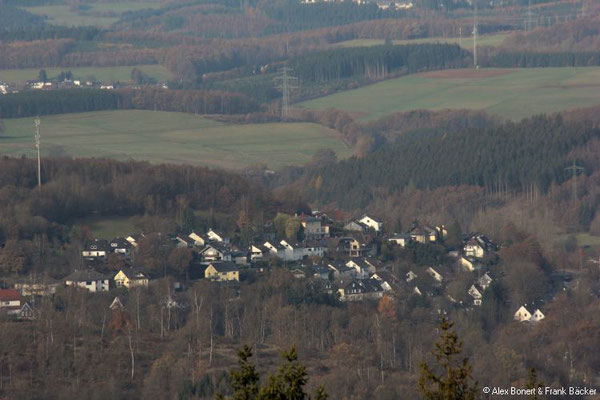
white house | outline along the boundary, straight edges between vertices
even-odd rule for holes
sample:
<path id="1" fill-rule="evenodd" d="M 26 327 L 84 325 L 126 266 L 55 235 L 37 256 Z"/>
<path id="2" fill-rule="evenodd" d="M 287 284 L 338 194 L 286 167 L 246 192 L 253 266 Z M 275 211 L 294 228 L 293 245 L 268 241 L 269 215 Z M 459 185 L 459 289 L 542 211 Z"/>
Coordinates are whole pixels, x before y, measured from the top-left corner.
<path id="1" fill-rule="evenodd" d="M 532 315 L 528 309 L 523 305 L 516 311 L 514 315 L 514 319 L 521 322 L 530 321 L 532 316 Z"/>
<path id="2" fill-rule="evenodd" d="M 483 258 L 485 255 L 485 250 L 481 244 L 474 238 L 471 238 L 465 245 L 463 251 L 464 249 L 465 256 L 470 257 L 479 258 Z"/>
<path id="3" fill-rule="evenodd" d="M 416 274 L 411 270 L 412 271 L 407 272 L 406 277 L 406 282 L 410 282 L 419 276 Z"/>
<path id="4" fill-rule="evenodd" d="M 68 286 L 80 287 L 86 289 L 91 292 L 109 291 L 109 278 L 93 270 L 75 270 L 73 273 L 64 278 L 65 284 Z"/>
<path id="5" fill-rule="evenodd" d="M 271 255 L 284 259 L 285 259 L 286 255 L 285 251 L 286 251 L 285 247 L 278 243 L 273 243 L 269 241 L 266 241 L 263 245 L 264 247 L 268 249 Z"/>
<path id="6" fill-rule="evenodd" d="M 109 250 L 109 244 L 106 240 L 97 239 L 85 246 L 82 252 L 82 256 L 87 259 L 102 259 L 107 257 Z"/>
<path id="7" fill-rule="evenodd" d="M 532 315 L 530 321 L 533 322 L 537 322 L 545 318 L 545 315 L 538 309 L 536 309 L 534 313 Z"/>
<path id="8" fill-rule="evenodd" d="M 443 279 L 442 275 L 440 274 L 431 267 L 430 267 L 426 270 L 429 275 L 438 282 L 441 283 Z"/>
<path id="9" fill-rule="evenodd" d="M 375 273 L 374 268 L 371 272 L 371 266 L 365 262 L 364 259 L 352 259 L 345 264 L 348 268 L 352 268 L 356 271 L 355 275 L 357 278 L 364 279 L 368 278 L 371 273 Z"/>
<path id="10" fill-rule="evenodd" d="M 484 290 L 488 288 L 491 284 L 493 280 L 492 279 L 489 275 L 490 274 L 486 273 L 478 279 L 478 283 Z"/>
<path id="11" fill-rule="evenodd" d="M 374 219 L 366 215 L 364 215 L 357 221 L 360 223 L 369 227 L 373 229 L 377 232 L 382 232 L 383 228 L 383 223 L 380 221 Z"/>
<path id="12" fill-rule="evenodd" d="M 194 242 L 195 247 L 196 246 L 204 246 L 207 242 L 208 240 L 202 236 L 193 231 L 187 236 Z"/>
<path id="13" fill-rule="evenodd" d="M 410 242 L 410 235 L 406 234 L 394 234 L 388 238 L 388 242 L 404 247 Z"/>
<path id="14" fill-rule="evenodd" d="M 483 296 L 481 291 L 474 285 L 473 285 L 469 288 L 468 293 L 473 299 L 473 304 L 479 307 L 482 303 L 482 298 Z"/>
<path id="15" fill-rule="evenodd" d="M 231 251 L 225 246 L 224 246 L 219 242 L 215 242 L 206 245 L 199 253 L 201 257 L 202 262 L 227 261 L 231 261 Z"/>
<path id="16" fill-rule="evenodd" d="M 225 243 L 229 243 L 229 238 L 227 237 L 222 233 L 212 229 L 209 229 L 208 233 L 207 231 L 207 236 L 209 240 L 214 241 Z"/>
<path id="17" fill-rule="evenodd" d="M 304 231 L 304 237 L 307 239 L 321 239 L 329 237 L 330 233 L 329 226 L 322 224 L 322 220 L 320 218 L 312 216 L 302 216 L 301 219 L 301 223 L 303 227 Z"/>

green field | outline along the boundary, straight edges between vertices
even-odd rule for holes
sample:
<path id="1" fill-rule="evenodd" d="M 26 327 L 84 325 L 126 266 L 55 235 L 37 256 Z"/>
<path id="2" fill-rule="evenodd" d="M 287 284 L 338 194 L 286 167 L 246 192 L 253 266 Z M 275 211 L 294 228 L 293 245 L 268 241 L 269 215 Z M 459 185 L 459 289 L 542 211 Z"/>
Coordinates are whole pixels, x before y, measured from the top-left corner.
<path id="1" fill-rule="evenodd" d="M 73 68 L 69 67 L 61 68 L 45 68 L 48 78 L 53 79 L 57 77 L 61 72 L 70 70 L 73 73 L 74 79 L 107 82 L 131 82 L 131 70 L 136 67 L 149 76 L 155 78 L 156 80 L 165 82 L 172 78 L 172 74 L 164 67 L 160 65 L 144 65 L 140 66 L 97 67 L 77 67 Z M 0 70 L 0 81 L 17 84 L 22 84 L 28 80 L 38 79 L 40 68 L 27 68 L 25 69 L 16 69 Z"/>
<path id="2" fill-rule="evenodd" d="M 226 124 L 192 114 L 135 110 L 127 110 L 57 115 L 42 117 L 42 138 L 44 153 L 51 156 L 62 156 L 109 157 L 122 160 L 131 159 L 170 163 L 186 163 L 234 169 L 240 169 L 250 165 L 265 164 L 272 168 L 278 168 L 285 165 L 298 165 L 309 161 L 315 151 L 324 148 L 332 148 L 341 158 L 349 155 L 350 151 L 334 131 L 316 124 L 304 123 Z M 0 154 L 34 156 L 32 129 L 34 118 L 5 119 L 5 131 L 0 139 Z"/>
<path id="3" fill-rule="evenodd" d="M 447 70 L 406 76 L 381 82 L 363 87 L 300 103 L 300 107 L 311 109 L 335 108 L 351 112 L 366 119 L 373 119 L 396 112 L 420 109 L 459 109 L 464 108 L 481 110 L 515 120 L 533 115 L 590 106 L 600 103 L 600 68 L 595 67 L 587 68 L 545 68 L 486 70 Z"/>
<path id="4" fill-rule="evenodd" d="M 414 44 L 433 43 L 448 43 L 452 44 L 456 43 L 466 49 L 472 49 L 473 45 L 473 40 L 471 36 L 465 36 L 461 38 L 453 37 L 443 38 L 445 37 L 438 37 L 417 39 L 405 40 L 393 40 L 394 45 Z M 384 39 L 354 39 L 336 43 L 336 46 L 343 47 L 359 47 L 379 45 L 384 45 Z M 509 34 L 507 33 L 501 33 L 503 34 L 483 35 L 478 37 L 478 46 L 499 46 Z"/>
<path id="5" fill-rule="evenodd" d="M 102 217 L 90 217 L 76 220 L 73 224 L 83 227 L 87 227 L 90 233 L 90 237 L 95 238 L 101 238 L 110 240 L 116 237 L 130 235 L 136 231 L 133 219 L 128 217 L 116 217 L 112 218 Z"/>
<path id="6" fill-rule="evenodd" d="M 104 27 L 112 24 L 119 20 L 121 13 L 128 11 L 136 11 L 149 8 L 159 8 L 162 3 L 153 1 L 145 2 L 126 2 L 116 3 L 94 3 L 84 4 L 90 8 L 84 12 L 72 8 L 68 5 L 53 5 L 30 7 L 24 7 L 24 9 L 34 14 L 47 17 L 47 21 L 52 24 L 70 26 L 84 26 L 86 25 Z"/>

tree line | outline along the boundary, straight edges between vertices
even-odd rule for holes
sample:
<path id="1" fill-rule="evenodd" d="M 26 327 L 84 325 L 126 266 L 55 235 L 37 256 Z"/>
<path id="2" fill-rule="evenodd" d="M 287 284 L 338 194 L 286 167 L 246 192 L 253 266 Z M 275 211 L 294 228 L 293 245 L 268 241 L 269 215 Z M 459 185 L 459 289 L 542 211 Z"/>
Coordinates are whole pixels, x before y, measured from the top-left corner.
<path id="1" fill-rule="evenodd" d="M 119 89 L 113 90 L 91 89 L 69 89 L 42 91 L 28 91 L 6 95 L 0 97 L 0 118 L 17 118 L 33 116 L 104 110 L 131 109 L 143 109 L 161 111 L 175 111 L 202 114 L 243 114 L 259 111 L 259 105 L 247 97 L 241 94 L 218 91 L 184 90 L 169 90 L 154 88 L 143 88 L 141 89 Z"/>
<path id="2" fill-rule="evenodd" d="M 402 69 L 409 73 L 434 69 L 456 68 L 465 65 L 470 54 L 457 45 L 445 44 L 419 44 L 417 45 L 404 45 L 394 46 L 390 45 L 350 48 L 343 48 L 312 53 L 291 60 L 289 64 L 299 78 L 318 82 L 334 80 L 338 80 L 357 75 L 363 75 L 374 78 L 383 77 L 392 72 Z"/>
<path id="3" fill-rule="evenodd" d="M 506 68 L 523 68 L 546 67 L 579 67 L 600 66 L 600 52 L 515 52 L 501 51 L 492 56 L 484 65 L 489 67 Z"/>
<path id="4" fill-rule="evenodd" d="M 523 191 L 532 185 L 544 193 L 553 182 L 563 182 L 571 176 L 565 170 L 571 160 L 566 156 L 569 151 L 584 145 L 600 134 L 600 129 L 589 122 L 566 122 L 559 116 L 537 116 L 515 123 L 511 122 L 489 127 L 475 127 L 454 131 L 423 129 L 399 136 L 396 140 L 361 158 L 353 158 L 306 171 L 305 182 L 320 176 L 323 183 L 317 191 L 310 183 L 304 185 L 307 198 L 318 198 L 324 202 L 334 201 L 342 207 L 353 209 L 366 205 L 372 200 L 374 188 L 384 188 L 388 193 L 410 185 L 420 188 L 431 188 L 464 184 L 480 186 L 490 192 L 499 191 Z M 352 196 L 347 196 L 344 188 L 356 188 Z"/>

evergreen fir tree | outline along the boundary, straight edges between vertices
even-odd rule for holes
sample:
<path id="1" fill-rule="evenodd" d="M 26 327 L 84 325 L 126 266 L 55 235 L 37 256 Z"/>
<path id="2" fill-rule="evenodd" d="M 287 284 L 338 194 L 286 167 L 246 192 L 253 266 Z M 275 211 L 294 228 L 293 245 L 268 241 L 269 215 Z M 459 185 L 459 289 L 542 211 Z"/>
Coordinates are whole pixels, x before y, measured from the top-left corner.
<path id="1" fill-rule="evenodd" d="M 471 374 L 472 368 L 468 362 L 468 358 L 460 358 L 463 343 L 458 338 L 457 334 L 452 329 L 453 325 L 443 316 L 440 326 L 441 334 L 433 352 L 437 365 L 431 368 L 425 361 L 421 365 L 421 369 L 418 386 L 418 390 L 424 399 L 429 400 L 475 400 L 477 391 L 477 383 L 474 382 Z"/>

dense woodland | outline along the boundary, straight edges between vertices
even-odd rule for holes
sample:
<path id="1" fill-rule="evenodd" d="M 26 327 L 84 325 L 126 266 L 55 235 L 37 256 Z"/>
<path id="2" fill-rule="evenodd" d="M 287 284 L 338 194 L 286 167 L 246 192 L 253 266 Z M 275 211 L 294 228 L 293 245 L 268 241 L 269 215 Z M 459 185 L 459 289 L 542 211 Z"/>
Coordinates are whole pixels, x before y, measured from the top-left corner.
<path id="1" fill-rule="evenodd" d="M 243 114 L 258 111 L 258 105 L 242 94 L 218 91 L 184 90 L 170 90 L 145 88 L 140 90 L 131 89 L 111 90 L 95 89 L 59 90 L 45 91 L 40 93 L 30 92 L 23 92 L 0 97 L 0 117 L 7 118 L 16 118 L 32 116 L 104 110 L 129 109 L 139 109 L 165 111 L 175 111 L 202 114 Z"/>

